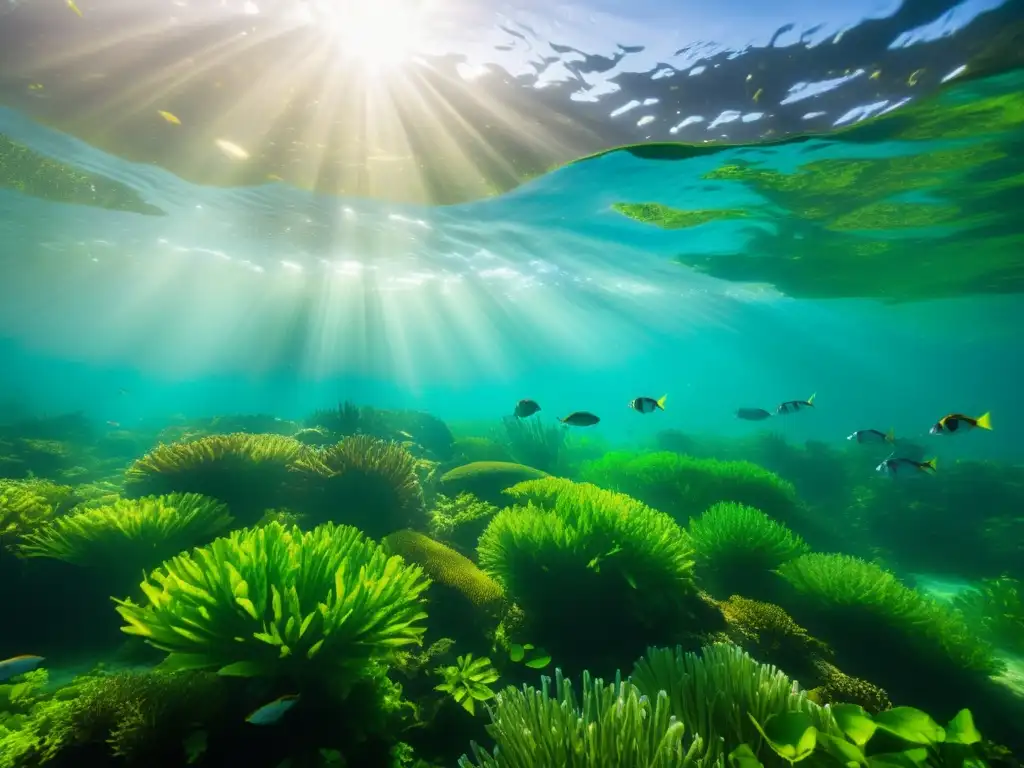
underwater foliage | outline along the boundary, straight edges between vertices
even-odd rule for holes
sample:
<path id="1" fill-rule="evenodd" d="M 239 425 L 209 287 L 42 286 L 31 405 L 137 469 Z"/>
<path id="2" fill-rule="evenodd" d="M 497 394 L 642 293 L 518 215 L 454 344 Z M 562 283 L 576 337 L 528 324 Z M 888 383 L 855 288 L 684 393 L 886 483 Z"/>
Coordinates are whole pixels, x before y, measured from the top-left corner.
<path id="1" fill-rule="evenodd" d="M 55 518 L 22 537 L 18 551 L 22 556 L 52 558 L 76 564 L 103 568 L 115 565 L 119 570 L 137 572 L 193 546 L 208 541 L 230 525 L 233 520 L 224 504 L 197 494 L 172 494 L 166 496 L 117 501 L 110 505 L 91 508 Z"/>
<path id="2" fill-rule="evenodd" d="M 498 512 L 480 538 L 478 553 L 479 565 L 502 585 L 508 598 L 520 607 L 539 642 L 561 660 L 564 654 L 579 660 L 589 653 L 637 654 L 652 637 L 664 637 L 686 620 L 686 602 L 693 596 L 693 559 L 688 536 L 671 518 L 622 495 L 562 479 L 548 478 L 524 483 L 510 490 L 513 497 L 546 499 L 542 505 L 533 501 Z M 613 616 L 617 629 L 581 646 L 578 639 L 579 626 L 597 626 L 606 622 Z"/>
<path id="3" fill-rule="evenodd" d="M 453 549 L 418 532 L 410 530 L 402 530 L 391 534 L 384 539 L 384 543 L 391 552 L 401 556 L 407 561 L 420 566 L 433 583 L 446 586 L 462 594 L 473 604 L 480 607 L 497 607 L 504 601 L 501 587 L 472 561 Z"/>
<path id="4" fill-rule="evenodd" d="M 566 442 L 566 430 L 559 423 L 545 424 L 538 418 L 521 419 L 514 416 L 506 416 L 502 418 L 503 436 L 513 460 L 518 463 L 548 473 L 559 473 L 563 468 L 563 452 Z"/>
<path id="5" fill-rule="evenodd" d="M 241 530 L 165 562 L 142 583 L 146 604 L 115 599 L 128 635 L 137 635 L 170 654 L 162 666 L 171 670 L 217 668 L 221 675 L 286 677 L 314 681 L 318 678 L 340 684 L 366 675 L 371 661 L 389 658 L 396 648 L 420 642 L 424 631 L 421 595 L 429 583 L 418 566 L 406 564 L 352 527 L 325 524 L 307 533 L 273 523 L 261 528 Z"/>
<path id="6" fill-rule="evenodd" d="M 699 738 L 700 747 L 695 750 L 695 756 L 713 763 L 744 744 L 755 745 L 759 743 L 757 727 L 752 721 L 763 722 L 770 716 L 790 712 L 803 712 L 816 727 L 825 732 L 833 732 L 834 726 L 829 710 L 816 704 L 785 674 L 773 666 L 760 664 L 740 648 L 729 643 L 717 643 L 703 648 L 700 653 L 684 652 L 682 648 L 651 648 L 635 665 L 630 679 L 640 693 L 652 699 L 665 691 L 672 714 Z M 767 757 L 762 750 L 759 756 Z"/>
<path id="7" fill-rule="evenodd" d="M 507 446 L 489 437 L 473 436 L 463 436 L 455 439 L 452 447 L 455 460 L 461 465 L 482 461 L 512 462 L 513 458 Z"/>
<path id="8" fill-rule="evenodd" d="M 12 542 L 18 537 L 34 530 L 41 524 L 69 505 L 73 499 L 74 491 L 71 487 L 59 485 L 45 480 L 0 480 L 0 538 L 10 533 Z"/>
<path id="9" fill-rule="evenodd" d="M 607 453 L 602 458 L 585 464 L 581 471 L 581 479 L 601 487 L 622 492 L 673 516 L 676 520 L 684 524 L 718 502 L 729 501 L 753 507 L 780 521 L 791 519 L 797 502 L 793 485 L 772 473 L 750 462 L 700 459 L 671 452 L 633 453 L 619 451 Z"/>
<path id="10" fill-rule="evenodd" d="M 681 768 L 699 765 L 695 755 L 702 749 L 698 739 L 687 749 L 682 742 L 687 726 L 675 719 L 666 694 L 646 696 L 632 684 L 618 678 L 608 685 L 584 671 L 580 696 L 574 693 L 571 682 L 556 669 L 553 688 L 551 678 L 542 677 L 540 689 L 525 685 L 520 689 L 510 687 L 498 694 L 487 731 L 496 744 L 492 753 L 473 742 L 472 757 L 464 756 L 459 762 L 460 768 L 514 768 L 560 766 L 571 768 Z"/>
<path id="11" fill-rule="evenodd" d="M 987 673 L 997 672 L 1001 665 L 992 656 L 992 648 L 974 633 L 960 614 L 906 586 L 892 573 L 872 563 L 848 555 L 814 553 L 803 555 L 779 566 L 778 572 L 810 605 L 810 611 L 827 613 L 832 634 L 824 638 L 830 641 L 850 631 L 851 622 L 862 630 L 856 634 L 893 631 L 916 646 L 921 654 L 938 655 L 954 668 Z"/>
<path id="12" fill-rule="evenodd" d="M 723 597 L 735 594 L 750 595 L 764 593 L 763 585 L 773 583 L 769 572 L 785 562 L 808 551 L 806 543 L 797 535 L 759 510 L 733 502 L 722 502 L 713 506 L 697 518 L 691 520 L 689 531 L 696 555 L 698 576 L 711 593 Z"/>
<path id="13" fill-rule="evenodd" d="M 474 659 L 471 653 L 458 657 L 455 665 L 436 669 L 437 673 L 444 678 L 444 682 L 436 686 L 435 690 L 446 692 L 470 714 L 475 714 L 475 703 L 487 701 L 495 696 L 491 685 L 499 680 L 500 674 L 491 664 L 490 659 L 485 657 Z"/>
<path id="14" fill-rule="evenodd" d="M 487 502 L 499 505 L 504 503 L 503 491 L 521 482 L 547 477 L 547 473 L 531 467 L 509 462 L 485 461 L 487 462 L 475 462 L 455 468 L 445 473 L 440 479 L 440 491 L 448 497 L 456 497 L 462 492 L 470 493 Z"/>
<path id="15" fill-rule="evenodd" d="M 831 657 L 831 650 L 823 643 L 812 636 L 779 606 L 746 598 L 739 595 L 732 595 L 729 599 L 717 604 L 728 625 L 725 633 L 733 642 L 763 661 L 800 675 L 813 670 L 816 661 L 820 656 Z"/>
<path id="16" fill-rule="evenodd" d="M 745 218 L 750 214 L 744 209 L 702 209 L 684 210 L 657 203 L 632 203 L 618 202 L 611 205 L 613 210 L 635 221 L 670 230 L 695 227 L 709 222 Z"/>
<path id="17" fill-rule="evenodd" d="M 869 682 L 846 674 L 825 659 L 815 659 L 814 664 L 816 677 L 819 684 L 811 693 L 815 695 L 815 700 L 821 704 L 832 704 L 847 703 L 862 706 L 867 712 L 876 713 L 892 708 L 892 703 L 885 690 Z"/>
<path id="18" fill-rule="evenodd" d="M 160 445 L 132 464 L 126 472 L 126 494 L 132 496 L 174 493 L 197 493 L 226 502 L 235 516 L 244 522 L 255 521 L 264 509 L 281 506 L 280 496 L 292 464 L 309 449 L 292 438 L 273 434 L 234 433 L 227 435 L 212 435 L 192 441 Z"/>
<path id="19" fill-rule="evenodd" d="M 480 536 L 490 520 L 498 510 L 498 506 L 482 501 L 472 494 L 464 492 L 452 499 L 440 493 L 434 500 L 433 508 L 429 512 L 429 530 L 432 537 L 448 541 L 466 551 L 474 551 Z"/>
<path id="20" fill-rule="evenodd" d="M 1024 586 L 1019 580 L 1005 576 L 1000 578 L 983 580 L 958 595 L 954 601 L 954 606 L 963 613 L 968 622 L 978 629 L 980 635 L 988 641 L 1002 649 L 1018 655 L 1024 654 Z"/>
<path id="21" fill-rule="evenodd" d="M 424 526 L 424 499 L 417 472 L 417 459 L 400 444 L 379 439 L 366 435 L 355 435 L 325 449 L 308 451 L 294 462 L 294 471 L 304 478 L 305 491 L 310 495 L 310 512 L 317 521 L 331 520 L 335 522 L 356 525 L 371 537 L 381 537 L 399 529 Z"/>

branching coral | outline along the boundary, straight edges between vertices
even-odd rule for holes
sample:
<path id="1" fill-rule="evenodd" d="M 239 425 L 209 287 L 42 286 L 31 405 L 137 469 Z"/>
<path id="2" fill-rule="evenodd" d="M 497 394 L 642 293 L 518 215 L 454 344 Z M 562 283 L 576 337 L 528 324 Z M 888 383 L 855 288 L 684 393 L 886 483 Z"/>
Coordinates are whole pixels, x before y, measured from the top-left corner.
<path id="1" fill-rule="evenodd" d="M 695 458 L 670 452 L 639 454 L 623 452 L 610 452 L 600 459 L 585 464 L 582 469 L 582 479 L 602 487 L 626 493 L 672 516 L 683 524 L 718 502 L 729 501 L 751 506 L 764 512 L 776 520 L 785 521 L 792 518 L 796 503 L 796 493 L 791 484 L 757 465 L 742 461 L 732 462 Z"/>
<path id="2" fill-rule="evenodd" d="M 1012 653 L 1024 655 L 1024 586 L 1016 579 L 1005 576 L 1000 578 L 984 580 L 957 596 L 953 605 L 962 612 L 971 625 L 977 627 L 981 635 L 995 645 Z"/>
<path id="3" fill-rule="evenodd" d="M 115 601 L 127 625 L 122 631 L 145 638 L 151 644 L 170 653 L 164 667 L 171 669 L 217 668 L 225 675 L 290 677 L 308 681 L 331 680 L 340 684 L 367 674 L 368 666 L 375 659 L 389 659 L 394 649 L 420 642 L 424 629 L 421 596 L 429 583 L 418 566 L 406 565 L 399 556 L 391 556 L 353 527 L 327 524 L 306 533 L 273 523 L 261 528 L 237 531 L 206 546 L 168 560 L 141 585 L 148 602 L 140 606 L 129 600 Z"/>
<path id="4" fill-rule="evenodd" d="M 697 756 L 703 748 L 698 738 L 688 747 L 684 746 L 685 724 L 674 717 L 668 697 L 664 694 L 646 695 L 629 682 L 620 680 L 607 684 L 584 671 L 580 697 L 574 693 L 570 682 L 557 669 L 553 689 L 549 677 L 542 677 L 540 690 L 524 685 L 522 689 L 508 688 L 500 693 L 491 712 L 492 722 L 487 731 L 497 744 L 492 754 L 472 743 L 473 759 L 465 755 L 459 762 L 460 768 L 512 768 L 562 766 L 582 768 L 696 768 L 700 765 Z"/>
<path id="5" fill-rule="evenodd" d="M 306 490 L 310 493 L 310 513 L 317 519 L 357 525 L 370 536 L 379 537 L 403 528 L 423 526 L 424 506 L 423 494 L 418 477 L 415 457 L 399 444 L 364 435 L 349 437 L 326 449 L 309 452 L 295 462 L 294 469 L 303 477 Z"/>
<path id="6" fill-rule="evenodd" d="M 631 679 L 639 692 L 652 699 L 665 691 L 672 714 L 694 732 L 701 745 L 696 754 L 703 760 L 715 762 L 744 744 L 759 744 L 758 733 L 750 718 L 763 723 L 770 715 L 794 711 L 807 713 L 816 727 L 825 732 L 833 732 L 834 726 L 829 711 L 810 701 L 791 679 L 773 666 L 760 664 L 736 645 L 722 643 L 704 647 L 700 655 L 679 649 L 650 649 L 645 657 L 636 662 Z"/>
<path id="7" fill-rule="evenodd" d="M 126 473 L 126 494 L 133 496 L 180 492 L 199 493 L 228 503 L 234 515 L 245 522 L 257 520 L 264 509 L 281 506 L 283 490 L 293 463 L 309 449 L 294 439 L 280 435 L 236 433 L 228 435 L 213 435 L 192 441 L 159 446 L 133 463 Z"/>
<path id="8" fill-rule="evenodd" d="M 491 664 L 490 659 L 485 657 L 474 659 L 471 653 L 457 658 L 455 665 L 436 669 L 437 673 L 445 680 L 434 689 L 451 694 L 456 703 L 458 703 L 471 714 L 475 714 L 475 703 L 486 701 L 494 697 L 495 693 L 491 687 L 500 677 L 498 672 Z"/>
<path id="9" fill-rule="evenodd" d="M 760 594 L 765 583 L 772 583 L 769 572 L 783 563 L 807 551 L 808 547 L 800 537 L 759 510 L 732 502 L 724 502 L 715 505 L 691 522 L 689 530 L 696 554 L 698 573 L 709 591 L 722 597 L 734 594 Z"/>
<path id="10" fill-rule="evenodd" d="M 118 570 L 136 572 L 155 565 L 185 549 L 207 542 L 231 524 L 232 518 L 224 504 L 197 494 L 173 494 L 160 497 L 148 497 L 137 500 L 120 500 L 108 506 L 96 507 L 56 518 L 23 537 L 18 551 L 24 556 L 53 558 L 80 565 L 103 567 L 116 566 Z"/>
<path id="11" fill-rule="evenodd" d="M 452 498 L 440 494 L 434 501 L 433 509 L 429 513 L 429 529 L 432 537 L 448 541 L 463 549 L 474 550 L 481 534 L 498 509 L 495 505 L 482 501 L 472 494 L 463 492 Z"/>
<path id="12" fill-rule="evenodd" d="M 880 633 L 892 633 L 917 646 L 917 653 L 909 653 L 909 659 L 922 654 L 942 659 L 957 669 L 990 673 L 1000 669 L 989 645 L 981 641 L 958 613 L 906 586 L 893 574 L 876 565 L 848 555 L 812 553 L 803 555 L 780 566 L 779 572 L 809 603 L 809 609 L 827 619 L 836 639 L 853 642 L 859 641 L 870 647 L 871 643 L 864 638 Z"/>
<path id="13" fill-rule="evenodd" d="M 669 517 L 624 496 L 589 485 L 551 478 L 520 484 L 510 491 L 514 497 L 542 500 L 499 511 L 479 540 L 479 564 L 503 586 L 507 596 L 522 608 L 538 642 L 559 658 L 583 659 L 587 653 L 631 659 L 654 637 L 663 637 L 679 628 L 693 591 L 691 547 L 686 533 Z M 597 626 L 610 618 L 615 617 L 615 633 L 602 633 L 601 642 L 579 644 L 579 626 Z"/>

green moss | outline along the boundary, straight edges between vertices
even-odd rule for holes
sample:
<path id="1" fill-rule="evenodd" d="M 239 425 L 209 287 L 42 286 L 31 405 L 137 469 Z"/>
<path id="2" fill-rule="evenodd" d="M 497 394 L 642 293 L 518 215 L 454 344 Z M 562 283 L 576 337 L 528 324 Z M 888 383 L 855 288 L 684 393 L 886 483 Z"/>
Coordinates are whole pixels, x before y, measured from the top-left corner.
<path id="1" fill-rule="evenodd" d="M 612 209 L 625 216 L 639 222 L 671 230 L 695 227 L 713 221 L 730 220 L 748 217 L 749 213 L 742 209 L 725 209 L 719 210 L 709 209 L 681 210 L 657 203 L 613 203 Z"/>
<path id="2" fill-rule="evenodd" d="M 502 492 L 520 482 L 546 477 L 547 473 L 534 468 L 509 462 L 486 461 L 488 462 L 475 462 L 450 470 L 441 477 L 440 484 L 441 492 L 450 497 L 456 497 L 462 492 L 471 493 L 487 503 L 502 504 Z"/>
<path id="3" fill-rule="evenodd" d="M 697 558 L 698 576 L 709 591 L 722 598 L 734 594 L 761 594 L 761 585 L 772 580 L 769 572 L 789 560 L 809 550 L 806 543 L 785 526 L 776 522 L 759 510 L 732 502 L 723 502 L 713 506 L 698 518 L 692 520 L 689 529 Z"/>
<path id="4" fill-rule="evenodd" d="M 466 551 L 474 552 L 479 538 L 489 521 L 498 510 L 497 506 L 480 500 L 472 494 L 464 492 L 452 499 L 441 494 L 435 499 L 433 508 L 429 514 L 430 519 L 429 528 L 431 535 L 435 538 L 448 541 Z"/>
<path id="5" fill-rule="evenodd" d="M 625 493 L 671 515 L 684 525 L 717 502 L 729 501 L 754 507 L 776 519 L 784 521 L 792 518 L 796 503 L 796 494 L 792 485 L 771 472 L 748 462 L 733 462 L 694 458 L 670 452 L 645 453 L 611 452 L 600 459 L 583 465 L 581 479 L 599 486 Z"/>
<path id="6" fill-rule="evenodd" d="M 261 528 L 237 531 L 208 545 L 165 562 L 142 583 L 145 604 L 116 600 L 118 611 L 127 623 L 123 631 L 146 639 L 150 644 L 171 654 L 164 663 L 166 669 L 218 669 L 223 675 L 284 677 L 314 684 L 325 681 L 340 686 L 367 675 L 371 661 L 389 659 L 393 649 L 419 642 L 424 630 L 421 595 L 429 583 L 418 566 L 405 565 L 400 557 L 388 557 L 382 548 L 351 527 L 326 524 L 306 533 L 273 523 Z"/>

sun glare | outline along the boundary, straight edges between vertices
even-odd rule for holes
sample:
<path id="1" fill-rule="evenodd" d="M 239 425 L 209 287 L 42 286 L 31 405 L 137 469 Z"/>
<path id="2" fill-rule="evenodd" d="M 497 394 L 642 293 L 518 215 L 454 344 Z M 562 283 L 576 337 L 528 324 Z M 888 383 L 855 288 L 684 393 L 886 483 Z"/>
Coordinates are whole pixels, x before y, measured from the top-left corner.
<path id="1" fill-rule="evenodd" d="M 339 53 L 345 58 L 355 60 L 371 67 L 392 67 L 400 64 L 416 51 L 417 47 L 424 40 L 424 29 L 432 3 L 428 0 L 309 0 L 306 17 L 309 23 L 321 26 L 337 45 Z"/>

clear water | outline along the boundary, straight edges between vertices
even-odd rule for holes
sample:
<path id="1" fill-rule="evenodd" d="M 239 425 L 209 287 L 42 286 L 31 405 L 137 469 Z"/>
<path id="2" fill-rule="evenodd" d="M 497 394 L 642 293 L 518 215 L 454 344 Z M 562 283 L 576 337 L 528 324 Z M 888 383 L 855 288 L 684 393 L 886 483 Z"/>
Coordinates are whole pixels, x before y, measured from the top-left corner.
<path id="1" fill-rule="evenodd" d="M 423 5 L 417 23 L 339 3 L 56 3 L 0 1 L 0 483 L 53 480 L 97 506 L 107 493 L 131 496 L 124 470 L 158 444 L 236 431 L 292 434 L 337 422 L 317 411 L 345 401 L 400 416 L 372 435 L 404 443 L 442 474 L 472 460 L 463 446 L 484 439 L 525 465 L 504 420 L 522 397 L 543 405 L 536 421 L 568 438 L 556 473 L 628 493 L 653 506 L 666 499 L 656 478 L 617 480 L 593 463 L 606 453 L 665 450 L 716 460 L 750 459 L 794 484 L 802 513 L 783 520 L 819 551 L 842 552 L 880 563 L 923 594 L 949 605 L 983 579 L 1023 579 L 1021 345 L 1024 236 L 1019 216 L 1024 170 L 1024 70 L 1019 69 L 1020 4 L 988 2 L 757 6 L 736 0 L 685 10 L 654 0 L 551 7 L 541 3 Z M 42 605 L 84 572 L 17 558 L 18 538 L 1 527 L 5 613 L 0 654 L 44 653 L 54 687 L 101 662 L 143 670 L 156 660 L 125 649 L 108 605 L 88 601 L 107 587 L 99 576 L 65 613 L 71 644 Z M 276 751 L 259 738 L 205 722 L 211 746 L 200 766 L 228 758 L 327 766 L 309 748 L 346 749 L 323 738 L 319 717 L 347 714 L 329 708 L 288 721 Z M 1013 748 L 1022 643 L 1002 635 L 996 653 L 1008 662 L 998 694 L 948 682 L 996 741 Z M 451 764 L 475 740 L 488 745 L 484 713 L 460 721 L 458 708 L 429 720 L 423 736 L 405 738 L 429 764 Z M 889 453 L 939 461 L 936 476 L 890 486 L 874 469 Z M 871 680 L 946 723 L 949 700 L 895 677 Z M 942 415 L 990 413 L 996 428 L 948 440 L 928 433 Z M 501 658 L 502 684 L 536 684 L 539 674 L 508 663 L 492 629 L 487 641 L 455 648 Z M 774 408 L 815 393 L 814 408 L 757 423 L 736 418 L 737 408 Z M 264 681 L 231 691 L 225 713 L 288 692 Z M 456 440 L 439 453 L 407 411 L 425 412 L 447 424 Z M 897 443 L 859 450 L 846 437 L 858 429 L 894 430 Z M 588 649 L 552 660 L 569 674 L 610 659 Z M 573 431 L 554 422 L 576 410 L 600 415 L 599 425 Z M 665 410 L 643 415 L 628 406 L 633 398 L 666 396 Z M 1024 603 L 1000 610 L 1024 630 Z M 105 752 L 71 752 L 61 760 L 107 760 Z M 0 745 L 13 727 L 0 698 Z M 421 478 L 430 509 L 441 485 Z M 303 508 L 300 496 L 264 506 Z M 358 765 L 391 764 L 359 751 Z M 158 765 L 185 764 L 174 749 Z"/>

